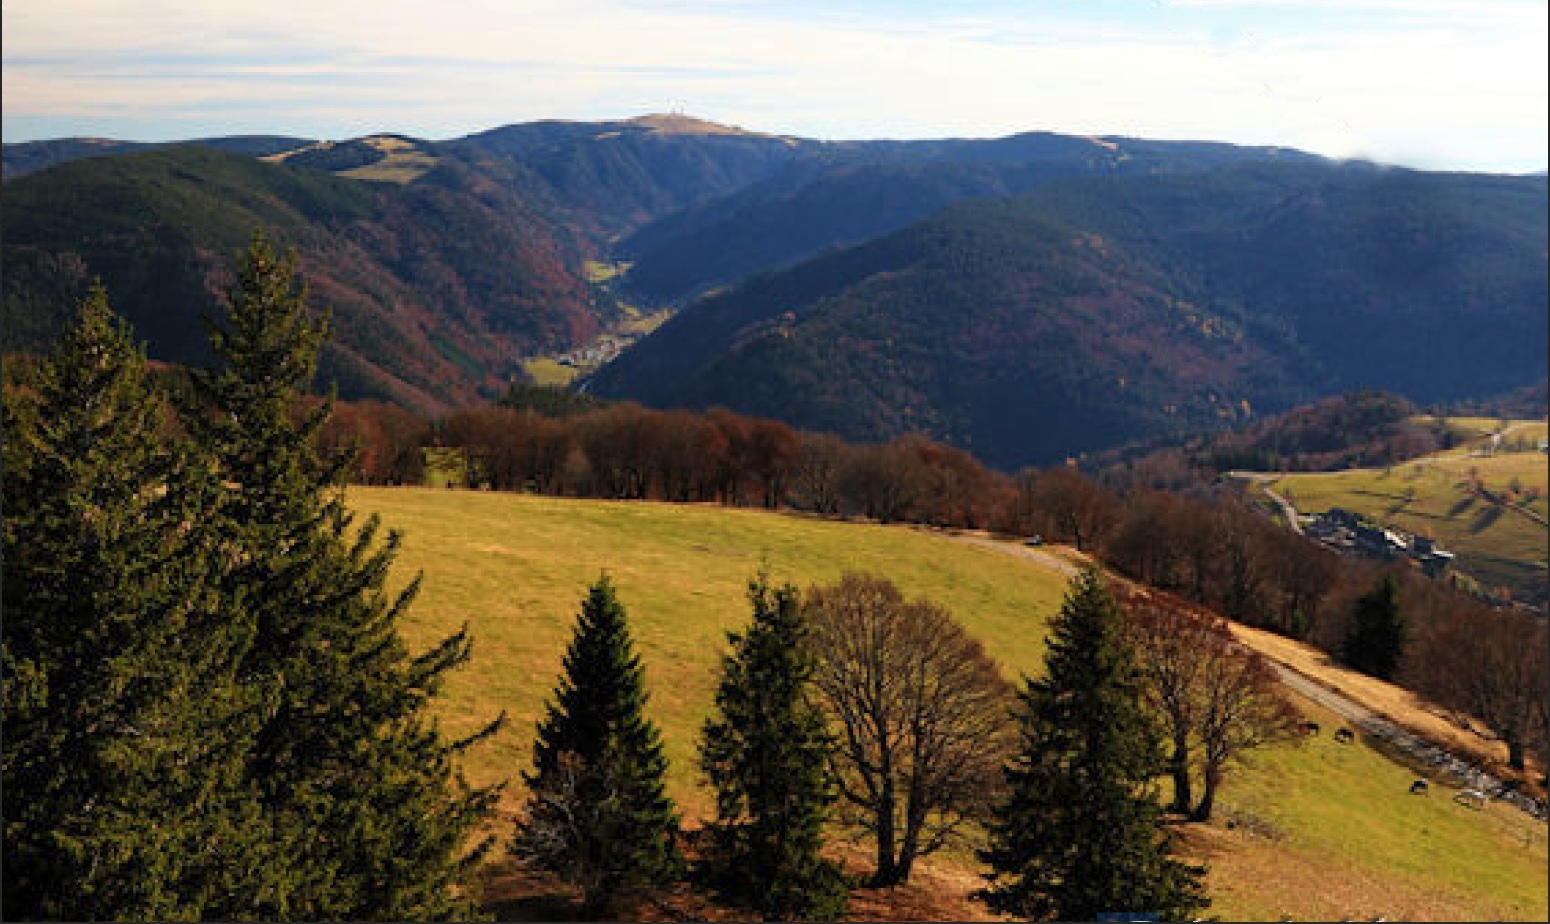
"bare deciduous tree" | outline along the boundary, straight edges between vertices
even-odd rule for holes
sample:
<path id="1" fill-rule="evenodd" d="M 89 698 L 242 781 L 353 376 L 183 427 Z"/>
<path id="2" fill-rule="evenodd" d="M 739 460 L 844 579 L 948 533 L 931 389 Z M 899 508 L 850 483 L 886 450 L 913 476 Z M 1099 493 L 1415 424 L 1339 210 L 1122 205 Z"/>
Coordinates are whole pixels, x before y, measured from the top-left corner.
<path id="1" fill-rule="evenodd" d="M 855 821 L 875 838 L 877 866 L 874 883 L 887 886 L 908 880 L 914 860 L 944 846 L 971 819 L 982 817 L 1002 783 L 1000 768 L 1012 749 L 1012 690 L 979 642 L 968 635 L 945 609 L 927 600 L 907 601 L 887 579 L 849 572 L 837 584 L 811 589 L 806 600 L 816 667 L 813 682 L 840 735 L 835 769 Z"/>
<path id="2" fill-rule="evenodd" d="M 798 434 L 798 446 L 793 473 L 793 500 L 799 508 L 827 515 L 837 514 L 840 510 L 840 478 L 850 446 L 838 437 L 831 434 L 804 431 Z"/>
<path id="3" fill-rule="evenodd" d="M 1127 624 L 1148 688 L 1149 698 L 1165 719 L 1172 747 L 1169 765 L 1174 784 L 1173 809 L 1201 822 L 1211 817 L 1216 793 L 1229 764 L 1256 748 L 1293 737 L 1299 715 L 1278 691 L 1273 671 L 1261 656 L 1238 646 L 1223 620 L 1192 611 L 1178 602 L 1155 594 L 1135 593 L 1126 603 Z M 1200 799 L 1192 804 L 1194 788 L 1192 775 L 1198 767 L 1201 782 Z"/>
<path id="4" fill-rule="evenodd" d="M 1526 752 L 1544 749 L 1547 698 L 1546 679 L 1550 672 L 1546 622 L 1542 619 L 1478 606 L 1458 607 L 1417 639 L 1415 665 L 1408 671 L 1410 684 L 1443 704 L 1483 720 L 1508 747 L 1510 767 L 1524 771 Z"/>
<path id="5" fill-rule="evenodd" d="M 1031 505 L 1045 524 L 1045 531 L 1063 540 L 1069 540 L 1078 551 L 1090 551 L 1100 546 L 1119 520 L 1119 500 L 1109 491 L 1071 467 L 1057 467 L 1038 473 L 1029 486 Z"/>

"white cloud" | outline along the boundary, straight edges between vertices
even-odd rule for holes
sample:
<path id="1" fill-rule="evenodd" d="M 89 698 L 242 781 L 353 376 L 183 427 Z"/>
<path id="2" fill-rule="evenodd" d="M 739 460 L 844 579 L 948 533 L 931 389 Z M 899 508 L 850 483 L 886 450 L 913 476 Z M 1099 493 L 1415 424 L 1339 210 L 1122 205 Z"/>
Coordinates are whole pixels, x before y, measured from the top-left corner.
<path id="1" fill-rule="evenodd" d="M 448 4 L 339 0 L 103 2 L 99 0 L 8 0 L 2 11 L 5 121 L 62 124 L 128 114 L 173 136 L 228 131 L 239 113 L 250 131 L 268 116 L 270 128 L 334 137 L 387 127 L 436 138 L 536 118 L 610 118 L 673 107 L 752 128 L 829 137 L 992 135 L 1032 129 L 1273 143 L 1437 165 L 1527 169 L 1544 166 L 1547 98 L 1545 4 L 1494 0 L 1198 0 L 1137 5 L 1149 15 L 1115 19 L 1070 12 L 1081 5 L 962 3 L 909 16 L 914 5 L 847 5 L 815 21 L 777 3 L 462 0 Z"/>

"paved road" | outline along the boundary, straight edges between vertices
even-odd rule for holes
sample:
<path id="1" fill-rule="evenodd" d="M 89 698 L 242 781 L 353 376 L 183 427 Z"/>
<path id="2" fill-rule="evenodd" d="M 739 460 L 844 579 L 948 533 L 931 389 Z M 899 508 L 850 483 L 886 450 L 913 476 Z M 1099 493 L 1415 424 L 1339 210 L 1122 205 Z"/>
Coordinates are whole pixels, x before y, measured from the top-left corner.
<path id="1" fill-rule="evenodd" d="M 1279 505 L 1292 531 L 1300 535 L 1303 531 L 1295 508 L 1289 500 L 1272 489 L 1269 485 L 1280 478 L 1281 474 L 1236 470 L 1225 473 L 1229 478 L 1246 481 L 1258 485 L 1264 493 Z"/>
<path id="2" fill-rule="evenodd" d="M 1477 789 L 1494 795 L 1538 819 L 1546 819 L 1546 807 L 1518 793 L 1504 791 L 1502 782 L 1471 763 L 1450 753 L 1439 745 L 1415 735 L 1359 702 L 1310 678 L 1266 652 L 1260 652 L 1270 663 L 1284 686 L 1301 696 L 1336 714 L 1368 740 L 1381 742 L 1391 748 L 1399 750 L 1431 768 L 1436 775 L 1451 785 Z M 1044 547 L 1031 547 L 1019 542 L 972 534 L 950 534 L 954 540 L 1025 560 L 1071 577 L 1079 571 L 1075 564 Z"/>
<path id="3" fill-rule="evenodd" d="M 1413 734 L 1352 699 L 1330 689 L 1289 667 L 1266 656 L 1283 684 L 1300 695 L 1335 713 L 1360 732 L 1365 740 L 1376 741 L 1404 753 L 1428 767 L 1435 776 L 1457 788 L 1473 788 L 1505 802 L 1539 820 L 1545 820 L 1547 816 L 1545 805 L 1504 786 L 1503 781 L 1470 762 L 1455 755 L 1429 740 Z"/>

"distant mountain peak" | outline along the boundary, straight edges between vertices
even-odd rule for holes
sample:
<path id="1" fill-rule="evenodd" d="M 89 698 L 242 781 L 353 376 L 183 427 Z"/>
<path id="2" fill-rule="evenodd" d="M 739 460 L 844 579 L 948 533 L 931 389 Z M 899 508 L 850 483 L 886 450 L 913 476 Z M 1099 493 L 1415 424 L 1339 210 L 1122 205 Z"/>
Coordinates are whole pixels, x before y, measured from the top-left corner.
<path id="1" fill-rule="evenodd" d="M 736 126 L 729 126 L 679 113 L 656 113 L 625 120 L 622 124 L 646 128 L 657 134 L 692 135 L 734 135 L 767 137 L 764 133 L 752 132 Z"/>

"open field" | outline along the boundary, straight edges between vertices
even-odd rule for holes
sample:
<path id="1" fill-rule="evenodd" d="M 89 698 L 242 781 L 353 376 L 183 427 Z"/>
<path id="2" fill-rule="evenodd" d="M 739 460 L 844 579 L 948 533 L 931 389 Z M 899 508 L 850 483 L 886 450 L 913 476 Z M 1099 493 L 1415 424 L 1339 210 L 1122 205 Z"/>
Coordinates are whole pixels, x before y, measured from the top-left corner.
<path id="1" fill-rule="evenodd" d="M 948 542 L 908 527 L 867 526 L 720 507 L 570 500 L 485 492 L 351 487 L 352 506 L 406 532 L 394 576 L 400 583 L 423 571 L 423 588 L 404 629 L 411 647 L 424 647 L 466 621 L 473 627 L 474 661 L 449 681 L 442 709 L 448 731 L 462 733 L 506 710 L 511 724 L 495 739 L 470 756 L 468 775 L 476 784 L 513 777 L 528 764 L 534 726 L 553 687 L 580 602 L 601 572 L 608 571 L 627 610 L 651 691 L 650 715 L 661 725 L 672 769 L 671 790 L 693 819 L 711 806 L 693 771 L 694 737 L 707 715 L 727 632 L 748 622 L 747 581 L 764 565 L 777 583 L 788 580 L 802 587 L 835 579 L 848 568 L 887 574 L 910 596 L 926 595 L 948 607 L 982 640 L 1014 680 L 1019 672 L 1040 670 L 1046 621 L 1059 607 L 1067 578 L 1042 568 L 1007 568 L 1002 554 Z"/>
<path id="2" fill-rule="evenodd" d="M 1547 424 L 1546 420 L 1459 416 L 1441 417 L 1430 415 L 1418 415 L 1412 419 L 1420 425 L 1430 428 L 1440 426 L 1452 435 L 1462 450 L 1485 448 L 1491 444 L 1492 434 L 1500 434 L 1503 448 L 1532 448 L 1547 437 Z"/>
<path id="3" fill-rule="evenodd" d="M 1209 885 L 1216 902 L 1210 913 L 1226 920 L 1444 920 L 1543 920 L 1547 912 L 1545 826 L 1498 802 L 1480 813 L 1451 801 L 1446 788 L 1435 784 L 1429 797 L 1407 794 L 1415 774 L 1362 744 L 1336 744 L 1328 732 L 1300 744 L 1268 750 L 1225 782 L 1217 818 L 1208 827 L 1192 826 L 1187 840 L 1210 865 Z M 1299 704 L 1310 717 L 1329 730 L 1340 723 L 1334 715 L 1304 701 Z"/>
<path id="4" fill-rule="evenodd" d="M 475 637 L 473 661 L 450 678 L 438 709 L 449 732 L 463 732 L 505 710 L 511 722 L 501 734 L 469 755 L 468 774 L 475 783 L 514 778 L 528 765 L 534 723 L 553 684 L 580 600 L 601 570 L 611 574 L 629 614 L 652 694 L 648 712 L 661 724 L 673 770 L 668 783 L 689 824 L 698 823 L 711 805 L 693 770 L 694 736 L 709 708 L 725 631 L 747 623 L 746 580 L 763 565 L 776 581 L 825 582 L 851 567 L 890 575 L 909 595 L 925 594 L 947 605 L 1001 662 L 1009 675 L 1040 670 L 1046 621 L 1058 609 L 1069 566 L 1063 560 L 1031 557 L 918 529 L 851 524 L 788 515 L 713 507 L 569 500 L 471 491 L 352 487 L 351 506 L 406 532 L 393 579 L 398 584 L 423 571 L 422 594 L 406 618 L 405 635 L 417 650 L 468 621 Z M 1216 821 L 1183 827 L 1187 853 L 1210 864 L 1211 915 L 1225 920 L 1436 919 L 1544 919 L 1547 910 L 1545 826 L 1497 804 L 1480 813 L 1453 803 L 1440 785 L 1429 799 L 1405 794 L 1413 773 L 1362 745 L 1338 746 L 1327 737 L 1269 751 L 1225 784 Z M 920 884 L 889 895 L 861 895 L 858 919 L 964 919 L 975 906 L 962 897 L 979 883 L 973 862 L 961 854 L 926 863 Z M 520 918 L 525 881 L 507 871 L 498 875 L 491 889 L 498 913 Z M 502 808 L 508 820 L 521 795 L 509 789 Z M 1336 720 L 1305 704 L 1308 712 L 1332 728 Z M 931 890 L 960 890 L 956 896 L 931 896 Z"/>
<path id="5" fill-rule="evenodd" d="M 545 356 L 525 360 L 522 365 L 524 371 L 532 380 L 533 384 L 541 386 L 567 386 L 579 375 L 579 370 L 573 366 L 560 363 L 554 358 Z"/>
<path id="6" fill-rule="evenodd" d="M 1459 556 L 1457 566 L 1489 588 L 1507 586 L 1518 599 L 1544 604 L 1550 540 L 1545 521 L 1550 512 L 1550 494 L 1545 456 L 1537 451 L 1475 456 L 1448 454 L 1426 457 L 1389 468 L 1284 475 L 1268 485 L 1289 500 L 1303 513 L 1316 513 L 1340 506 L 1410 533 L 1433 537 Z M 1475 478 L 1496 497 L 1510 496 L 1507 510 L 1472 491 L 1469 483 Z"/>
<path id="7" fill-rule="evenodd" d="M 428 152 L 416 148 L 405 140 L 389 136 L 378 136 L 364 140 L 369 145 L 386 155 L 376 163 L 341 171 L 341 175 L 357 179 L 402 184 L 406 184 L 420 177 L 436 166 L 438 159 Z"/>

